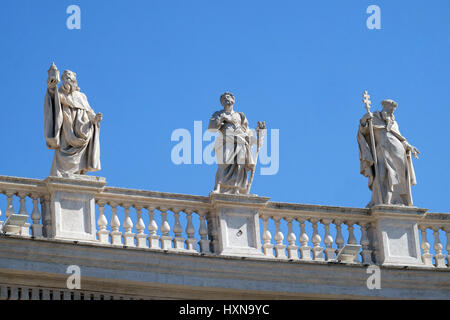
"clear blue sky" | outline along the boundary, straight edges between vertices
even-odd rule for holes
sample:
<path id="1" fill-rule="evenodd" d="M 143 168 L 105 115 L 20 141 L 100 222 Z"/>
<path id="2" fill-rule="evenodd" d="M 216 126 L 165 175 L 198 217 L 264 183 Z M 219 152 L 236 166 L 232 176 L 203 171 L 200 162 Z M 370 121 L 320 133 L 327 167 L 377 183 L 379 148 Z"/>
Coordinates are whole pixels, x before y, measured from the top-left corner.
<path id="1" fill-rule="evenodd" d="M 359 118 L 366 112 L 360 98 L 363 90 L 368 89 L 376 110 L 382 99 L 391 98 L 399 102 L 396 117 L 403 135 L 421 151 L 421 159 L 414 161 L 418 183 L 413 189 L 414 204 L 438 212 L 449 212 L 450 178 L 449 162 L 450 114 L 449 83 L 450 29 L 450 1 L 221 1 L 201 0 L 181 1 L 2 1 L 0 16 L 1 47 L 0 98 L 1 175 L 41 178 L 48 176 L 53 155 L 46 147 L 43 134 L 43 103 L 46 87 L 47 70 L 53 60 L 61 70 L 68 69 L 77 72 L 79 85 L 95 111 L 104 113 L 100 136 L 102 171 L 95 174 L 106 177 L 109 185 L 159 191 L 206 195 L 212 190 L 216 165 L 174 165 L 170 157 L 174 143 L 170 139 L 172 131 L 178 128 L 193 130 L 194 120 L 202 120 L 206 124 L 211 114 L 220 108 L 219 95 L 227 89 L 236 95 L 236 109 L 245 113 L 253 128 L 258 120 L 265 120 L 268 128 L 280 129 L 280 165 L 278 174 L 269 176 L 256 175 L 252 191 L 276 201 L 360 207 L 365 207 L 370 197 L 366 178 L 360 175 L 356 135 Z M 67 8 L 71 3 L 81 7 L 81 30 L 70 30 L 66 28 Z M 368 30 L 366 7 L 376 3 L 381 9 L 381 30 Z"/>

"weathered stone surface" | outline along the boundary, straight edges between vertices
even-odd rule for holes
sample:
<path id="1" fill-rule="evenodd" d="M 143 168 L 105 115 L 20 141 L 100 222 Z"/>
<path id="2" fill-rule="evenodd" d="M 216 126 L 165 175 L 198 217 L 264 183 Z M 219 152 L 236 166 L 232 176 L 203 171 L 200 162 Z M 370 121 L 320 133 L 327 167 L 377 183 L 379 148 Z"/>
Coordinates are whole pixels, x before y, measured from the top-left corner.
<path id="1" fill-rule="evenodd" d="M 377 246 L 375 249 L 377 253 L 377 263 L 384 265 L 401 265 L 405 266 L 410 265 L 418 266 L 423 265 L 420 252 L 420 245 L 418 227 L 418 220 L 424 216 L 427 210 L 413 207 L 405 207 L 405 208 L 393 206 L 380 205 L 372 207 L 371 213 L 375 220 L 376 240 Z"/>
<path id="2" fill-rule="evenodd" d="M 69 178 L 50 176 L 45 180 L 50 194 L 50 204 L 52 237 L 62 239 L 67 239 L 96 241 L 95 200 L 95 194 L 102 190 L 106 183 L 105 179 L 101 177 L 74 175 Z"/>
<path id="3" fill-rule="evenodd" d="M 210 196 L 213 207 L 212 214 L 214 219 L 218 225 L 213 227 L 217 227 L 218 244 L 216 253 L 223 255 L 252 256 L 262 256 L 260 235 L 259 212 L 267 203 L 269 198 L 241 195 L 234 195 L 211 193 Z"/>
<path id="4" fill-rule="evenodd" d="M 59 71 L 53 62 L 48 72 L 47 89 L 44 102 L 44 129 L 46 142 L 49 149 L 54 149 L 55 153 L 51 169 L 50 175 L 55 176 L 65 176 L 73 174 L 84 174 L 87 172 L 100 170 L 100 161 L 99 124 L 102 120 L 102 113 L 95 114 L 93 110 L 90 106 L 86 97 L 80 90 L 78 86 L 75 73 L 69 70 L 65 70 L 62 77 L 63 83 L 58 90 L 57 86 L 59 81 Z"/>
<path id="5" fill-rule="evenodd" d="M 220 135 L 216 140 L 214 148 L 218 165 L 215 181 L 214 192 L 218 193 L 241 194 L 249 194 L 254 175 L 258 152 L 262 145 L 265 132 L 265 122 L 258 122 L 257 133 L 256 139 L 249 127 L 248 121 L 243 112 L 237 112 L 232 109 L 235 102 L 235 98 L 233 94 L 226 92 L 220 96 L 220 101 L 224 109 L 218 111 L 213 114 L 209 121 L 209 130 L 214 132 L 219 131 Z M 252 154 L 251 149 L 253 144 L 257 144 L 257 152 L 254 158 Z"/>
<path id="6" fill-rule="evenodd" d="M 369 96 L 366 91 L 364 94 L 364 103 L 366 104 L 367 114 L 361 119 L 357 136 L 357 140 L 359 145 L 360 173 L 369 178 L 369 187 L 372 191 L 372 198 L 367 207 L 383 204 L 390 205 L 397 205 L 412 206 L 413 202 L 411 192 L 411 186 L 416 185 L 416 179 L 411 157 L 418 158 L 419 151 L 408 143 L 405 137 L 401 135 L 397 122 L 395 121 L 394 112 L 397 107 L 397 103 L 389 99 L 382 102 L 383 107 L 382 111 L 376 111 L 372 114 L 370 111 L 370 103 Z"/>
<path id="7" fill-rule="evenodd" d="M 448 299 L 450 295 L 450 271 L 441 269 L 408 267 L 381 267 L 381 290 L 370 290 L 367 286 L 368 272 L 364 265 L 278 260 L 280 259 L 227 257 L 207 254 L 171 252 L 170 254 L 149 249 L 108 247 L 97 244 L 74 244 L 70 241 L 43 239 L 35 240 L 0 236 L 0 283 L 5 284 L 34 286 L 66 289 L 67 267 L 74 264 L 79 265 L 81 272 L 81 291 L 93 291 L 104 294 L 127 295 L 144 298 L 219 299 L 303 299 L 307 298 L 356 299 L 366 298 L 377 299 Z"/>

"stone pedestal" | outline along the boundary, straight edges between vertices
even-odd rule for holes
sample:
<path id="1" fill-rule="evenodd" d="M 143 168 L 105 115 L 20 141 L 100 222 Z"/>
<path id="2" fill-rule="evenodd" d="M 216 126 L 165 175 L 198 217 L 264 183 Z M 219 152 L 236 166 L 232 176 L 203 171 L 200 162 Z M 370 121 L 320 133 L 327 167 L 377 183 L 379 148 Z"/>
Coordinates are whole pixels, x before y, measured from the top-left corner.
<path id="1" fill-rule="evenodd" d="M 390 206 L 382 205 L 378 205 L 371 208 L 371 214 L 375 219 L 373 234 L 375 242 L 374 251 L 375 249 L 377 263 L 384 265 L 398 265 L 423 266 L 421 258 L 419 235 L 417 221 L 424 216 L 427 210 L 415 207 Z"/>
<path id="2" fill-rule="evenodd" d="M 261 197 L 250 195 L 235 195 L 211 193 L 210 200 L 213 205 L 213 212 L 211 212 L 211 219 L 208 219 L 208 223 L 213 222 L 209 226 L 213 234 L 212 243 L 214 253 L 231 256 L 237 256 L 264 257 L 261 250 L 261 240 L 259 218 L 259 210 L 265 206 L 270 198 Z"/>
<path id="3" fill-rule="evenodd" d="M 96 241 L 95 199 L 94 198 L 95 194 L 101 191 L 106 184 L 105 178 L 92 176 L 80 175 L 73 175 L 69 177 L 59 177 L 49 176 L 45 181 L 50 194 L 49 202 L 51 230 L 51 237 L 57 239 L 69 239 L 85 241 Z"/>

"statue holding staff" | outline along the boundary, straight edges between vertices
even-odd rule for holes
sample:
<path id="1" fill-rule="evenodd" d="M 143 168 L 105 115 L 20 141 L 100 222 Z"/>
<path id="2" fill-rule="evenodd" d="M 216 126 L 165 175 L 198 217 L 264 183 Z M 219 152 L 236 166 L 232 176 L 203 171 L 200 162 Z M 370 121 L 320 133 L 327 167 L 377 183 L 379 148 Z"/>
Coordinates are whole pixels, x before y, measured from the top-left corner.
<path id="1" fill-rule="evenodd" d="M 406 138 L 401 135 L 397 122 L 395 121 L 394 112 L 398 105 L 395 101 L 389 99 L 382 101 L 383 110 L 370 113 L 370 97 L 365 90 L 363 97 L 367 112 L 360 121 L 357 139 L 359 147 L 360 169 L 361 174 L 369 178 L 369 187 L 372 191 L 372 198 L 367 207 L 371 207 L 375 205 L 392 205 L 413 206 L 411 187 L 416 184 L 416 179 L 412 160 L 412 156 L 418 159 L 419 150 L 412 146 L 407 142 Z"/>
<path id="2" fill-rule="evenodd" d="M 265 131 L 265 122 L 258 122 L 257 134 L 257 138 L 254 137 L 253 133 L 248 126 L 248 121 L 243 112 L 237 112 L 233 110 L 235 99 L 234 95 L 226 91 L 220 98 L 223 109 L 214 113 L 210 119 L 209 123 L 208 130 L 215 132 L 219 131 L 221 135 L 216 139 L 214 148 L 218 165 L 215 182 L 214 192 L 218 193 L 241 194 L 249 194 L 253 180 L 256 162 L 258 153 L 263 143 Z M 257 151 L 255 159 L 252 155 L 251 146 L 257 144 Z"/>
<path id="3" fill-rule="evenodd" d="M 85 174 L 91 171 L 97 171 L 101 169 L 100 162 L 99 129 L 100 130 L 99 124 L 102 120 L 102 113 L 96 114 L 90 106 L 86 97 L 80 90 L 78 86 L 75 73 L 69 70 L 65 70 L 62 76 L 62 85 L 58 88 L 57 86 L 60 81 L 59 76 L 59 71 L 53 62 L 48 72 L 47 87 L 44 104 L 44 129 L 46 142 L 48 149 L 54 149 L 55 153 L 50 174 L 52 176 L 69 176 L 75 174 Z"/>

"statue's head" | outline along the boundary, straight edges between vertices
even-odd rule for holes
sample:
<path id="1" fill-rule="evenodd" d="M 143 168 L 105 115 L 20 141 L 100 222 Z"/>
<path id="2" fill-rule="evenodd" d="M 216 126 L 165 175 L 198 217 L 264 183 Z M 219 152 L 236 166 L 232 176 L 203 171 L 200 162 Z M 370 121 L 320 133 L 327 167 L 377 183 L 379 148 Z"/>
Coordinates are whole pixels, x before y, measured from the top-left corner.
<path id="1" fill-rule="evenodd" d="M 390 113 L 393 113 L 396 109 L 398 105 L 394 100 L 390 99 L 386 99 L 381 102 L 382 105 L 384 110 Z"/>
<path id="2" fill-rule="evenodd" d="M 76 73 L 73 72 L 69 70 L 65 70 L 62 76 L 63 86 L 63 87 L 65 90 L 70 92 L 75 91 L 80 91 L 80 89 L 78 86 L 76 77 Z"/>
<path id="3" fill-rule="evenodd" d="M 220 102 L 221 104 L 224 108 L 227 107 L 234 105 L 235 101 L 235 98 L 233 94 L 229 92 L 224 92 L 220 97 Z"/>

